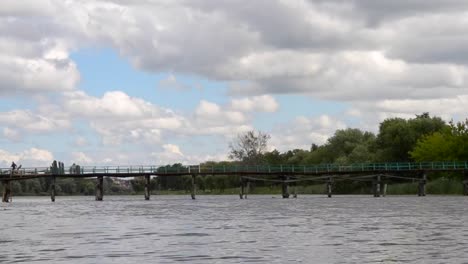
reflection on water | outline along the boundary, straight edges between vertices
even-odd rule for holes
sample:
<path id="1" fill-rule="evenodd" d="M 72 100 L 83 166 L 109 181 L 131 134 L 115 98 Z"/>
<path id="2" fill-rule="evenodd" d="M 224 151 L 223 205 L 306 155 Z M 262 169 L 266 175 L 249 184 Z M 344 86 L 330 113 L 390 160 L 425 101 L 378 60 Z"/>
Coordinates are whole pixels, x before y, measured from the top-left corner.
<path id="1" fill-rule="evenodd" d="M 375 198 L 367 196 L 337 196 L 331 199 L 320 196 L 301 196 L 297 199 L 274 199 L 270 196 L 250 196 L 248 200 L 241 200 L 236 196 L 200 196 L 194 201 L 187 196 L 153 196 L 151 201 L 145 201 L 140 196 L 107 196 L 103 202 L 96 202 L 93 197 L 57 197 L 56 203 L 51 203 L 48 197 L 22 198 L 15 197 L 13 204 L 0 204 L 0 263 L 36 262 L 34 263 L 172 263 L 185 261 L 191 263 L 430 263 L 468 263 L 468 199 L 464 197 L 397 197 Z"/>

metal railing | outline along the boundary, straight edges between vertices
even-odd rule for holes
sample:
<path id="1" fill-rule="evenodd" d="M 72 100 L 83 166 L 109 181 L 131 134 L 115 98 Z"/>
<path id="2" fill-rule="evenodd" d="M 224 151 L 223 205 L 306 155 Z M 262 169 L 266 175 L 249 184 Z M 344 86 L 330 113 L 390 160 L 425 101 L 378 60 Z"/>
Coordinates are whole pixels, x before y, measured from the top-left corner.
<path id="1" fill-rule="evenodd" d="M 65 175 L 88 174 L 114 174 L 155 174 L 159 175 L 170 174 L 231 174 L 235 173 L 268 174 L 290 173 L 297 174 L 314 174 L 335 173 L 358 172 L 372 172 L 419 171 L 439 171 L 462 170 L 468 170 L 468 161 L 461 162 L 405 162 L 383 163 L 359 163 L 347 165 L 333 164 L 301 165 L 280 165 L 276 166 L 262 165 L 239 165 L 217 166 L 192 165 L 182 166 L 145 166 L 141 165 L 135 166 L 90 166 L 70 167 L 65 169 Z M 47 175 L 52 174 L 51 168 L 47 167 L 40 167 L 38 168 L 22 168 L 13 172 L 15 177 L 26 175 Z M 11 175 L 11 168 L 0 168 L 0 176 L 4 178 Z"/>

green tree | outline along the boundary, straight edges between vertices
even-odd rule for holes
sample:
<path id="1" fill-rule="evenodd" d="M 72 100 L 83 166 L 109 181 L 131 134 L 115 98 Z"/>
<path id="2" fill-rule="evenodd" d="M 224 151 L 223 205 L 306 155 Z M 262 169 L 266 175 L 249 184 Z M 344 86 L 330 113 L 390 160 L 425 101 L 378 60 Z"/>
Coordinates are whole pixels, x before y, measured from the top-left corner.
<path id="1" fill-rule="evenodd" d="M 430 117 L 428 113 L 424 113 L 421 115 L 417 115 L 416 118 L 406 120 L 401 118 L 393 118 L 387 119 L 380 123 L 376 144 L 378 151 L 378 159 L 381 161 L 410 161 L 411 157 L 409 153 L 415 146 L 418 140 L 423 137 L 442 130 L 448 125 L 439 117 Z"/>
<path id="2" fill-rule="evenodd" d="M 325 147 L 330 154 L 329 156 L 334 160 L 330 162 L 342 161 L 336 163 L 370 162 L 373 158 L 372 147 L 375 142 L 375 135 L 369 132 L 364 132 L 358 129 L 349 128 L 342 130 L 337 130 L 333 136 L 327 140 L 328 142 Z"/>
<path id="3" fill-rule="evenodd" d="M 343 164 L 361 162 L 369 162 L 374 160 L 375 154 L 375 142 L 376 138 L 374 134 L 369 132 L 364 132 L 358 129 L 348 128 L 349 129 L 337 130 L 332 137 L 330 137 L 324 145 L 311 148 L 312 151 L 308 152 L 298 152 L 299 157 L 303 155 L 302 160 L 300 164 L 335 163 Z"/>
<path id="4" fill-rule="evenodd" d="M 205 182 L 205 177 L 201 176 L 197 176 L 199 177 L 196 177 L 196 185 L 199 190 L 205 191 L 206 187 Z"/>
<path id="5" fill-rule="evenodd" d="M 413 159 L 417 161 L 464 161 L 468 160 L 468 120 L 456 123 L 450 122 L 450 126 L 439 132 L 436 132 L 430 135 L 425 136 L 419 140 L 413 150 L 409 153 Z"/>
<path id="6" fill-rule="evenodd" d="M 216 187 L 221 191 L 219 192 L 223 193 L 227 187 L 227 181 L 226 176 L 215 176 L 214 180 Z"/>
<path id="7" fill-rule="evenodd" d="M 184 181 L 182 177 L 170 176 L 158 176 L 158 181 L 162 189 L 183 190 L 185 186 L 184 185 Z M 182 164 L 178 163 L 176 163 L 176 164 L 163 166 L 158 168 L 158 171 L 163 172 L 170 172 L 185 171 L 186 169 Z"/>
<path id="8" fill-rule="evenodd" d="M 215 184 L 213 176 L 209 176 L 211 175 L 205 177 L 205 185 L 208 190 L 213 191 L 214 188 L 215 190 Z"/>
<path id="9" fill-rule="evenodd" d="M 309 152 L 310 151 L 304 150 L 296 149 L 292 151 L 288 151 L 286 157 L 287 159 L 285 164 L 290 165 L 298 165 L 303 164 L 304 159 L 306 158 Z"/>
<path id="10" fill-rule="evenodd" d="M 273 151 L 265 153 L 263 158 L 265 163 L 271 165 L 279 165 L 284 164 L 284 162 L 280 152 L 279 151 L 275 149 Z"/>
<path id="11" fill-rule="evenodd" d="M 60 178 L 62 179 L 57 179 L 57 187 L 60 187 L 61 191 L 65 194 L 73 194 L 77 193 L 77 185 L 74 180 L 75 179 L 69 178 Z"/>

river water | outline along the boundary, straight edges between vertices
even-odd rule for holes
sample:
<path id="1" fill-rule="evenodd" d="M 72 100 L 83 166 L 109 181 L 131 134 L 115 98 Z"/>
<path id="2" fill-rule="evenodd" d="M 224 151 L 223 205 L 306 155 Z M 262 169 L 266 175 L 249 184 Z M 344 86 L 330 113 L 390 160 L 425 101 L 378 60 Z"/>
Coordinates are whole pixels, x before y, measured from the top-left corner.
<path id="1" fill-rule="evenodd" d="M 468 263 L 468 197 L 399 197 L 374 198 L 369 196 L 336 196 L 330 199 L 323 196 L 300 196 L 296 199 L 282 199 L 270 196 L 251 196 L 246 200 L 241 200 L 236 196 L 198 196 L 194 202 L 187 196 L 152 196 L 152 201 L 145 201 L 139 196 L 105 196 L 103 202 L 97 202 L 91 197 L 59 197 L 55 203 L 51 203 L 48 197 L 15 197 L 13 203 L 0 205 L 0 263 L 243 263 Z"/>

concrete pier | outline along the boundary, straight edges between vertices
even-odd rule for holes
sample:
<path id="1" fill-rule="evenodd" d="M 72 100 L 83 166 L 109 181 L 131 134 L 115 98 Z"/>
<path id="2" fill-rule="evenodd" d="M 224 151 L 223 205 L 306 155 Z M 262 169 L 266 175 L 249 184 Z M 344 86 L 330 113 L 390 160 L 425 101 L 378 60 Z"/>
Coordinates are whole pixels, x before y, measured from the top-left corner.
<path id="1" fill-rule="evenodd" d="M 244 178 L 241 177 L 240 179 L 239 194 L 240 199 L 244 199 L 245 191 L 245 182 Z"/>
<path id="2" fill-rule="evenodd" d="M 327 182 L 326 189 L 327 194 L 328 198 L 331 198 L 332 196 L 332 179 L 333 178 L 329 177 Z"/>
<path id="3" fill-rule="evenodd" d="M 145 175 L 145 191 L 144 189 L 145 195 L 144 193 L 145 200 L 150 200 L 150 179 L 151 179 L 150 175 Z"/>
<path id="4" fill-rule="evenodd" d="M 293 183 L 292 188 L 292 192 L 293 198 L 297 199 L 295 198 L 297 198 L 297 183 L 295 183 L 297 182 Z"/>
<path id="5" fill-rule="evenodd" d="M 387 183 L 383 183 L 382 185 L 381 192 L 382 197 L 385 197 L 387 195 L 387 191 L 388 185 Z"/>
<path id="6" fill-rule="evenodd" d="M 53 202 L 55 202 L 56 190 L 56 177 L 54 174 L 51 178 L 50 190 L 51 200 Z"/>
<path id="7" fill-rule="evenodd" d="M 283 178 L 282 187 L 282 198 L 286 199 L 289 198 L 290 195 L 289 190 L 289 185 L 287 181 L 288 179 L 289 181 L 289 177 L 288 176 L 284 176 Z"/>
<path id="8" fill-rule="evenodd" d="M 194 201 L 196 198 L 196 175 L 193 174 L 191 177 L 191 197 Z"/>
<path id="9" fill-rule="evenodd" d="M 373 191 L 374 197 L 380 197 L 381 193 L 381 175 L 378 175 L 374 177 L 373 184 Z"/>
<path id="10" fill-rule="evenodd" d="M 248 179 L 246 182 L 245 188 L 244 199 L 247 199 L 248 195 L 250 192 L 251 183 Z"/>
<path id="11" fill-rule="evenodd" d="M 97 179 L 96 189 L 96 193 L 95 200 L 98 201 L 102 201 L 103 199 L 104 192 L 103 189 L 103 176 L 98 176 Z"/>
<path id="12" fill-rule="evenodd" d="M 466 171 L 463 171 L 463 194 L 466 196 L 468 196 L 468 170 L 464 170 Z"/>
<path id="13" fill-rule="evenodd" d="M 10 201 L 11 195 L 11 189 L 10 182 L 8 181 L 4 181 L 2 182 L 3 188 L 2 202 L 7 203 L 11 202 Z"/>
<path id="14" fill-rule="evenodd" d="M 427 174 L 425 173 L 423 173 L 419 182 L 418 187 L 418 196 L 426 196 L 426 188 L 427 178 Z"/>

